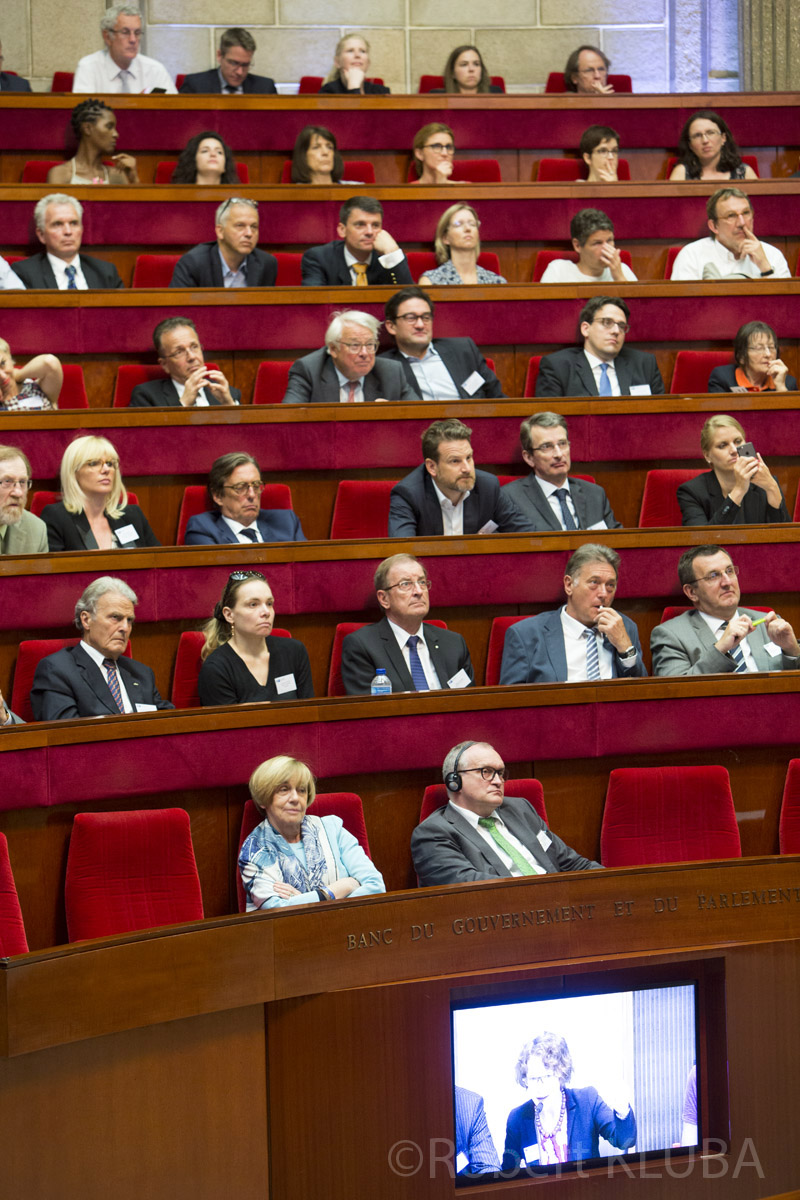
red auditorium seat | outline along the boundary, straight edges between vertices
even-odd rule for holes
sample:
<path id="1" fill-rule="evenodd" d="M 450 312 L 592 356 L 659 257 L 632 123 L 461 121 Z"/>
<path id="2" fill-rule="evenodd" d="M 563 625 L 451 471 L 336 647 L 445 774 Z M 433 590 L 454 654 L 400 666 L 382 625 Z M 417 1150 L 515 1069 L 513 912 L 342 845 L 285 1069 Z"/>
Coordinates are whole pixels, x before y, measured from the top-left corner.
<path id="1" fill-rule="evenodd" d="M 62 388 L 58 400 L 58 409 L 89 409 L 89 404 L 83 370 L 81 364 L 63 364 L 64 375 Z"/>
<path id="2" fill-rule="evenodd" d="M 670 246 L 667 251 L 667 257 L 665 267 L 664 280 L 671 280 L 674 261 L 682 246 Z"/>
<path id="3" fill-rule="evenodd" d="M 741 846 L 728 773 L 724 767 L 714 765 L 615 769 L 610 775 L 601 828 L 601 861 L 605 867 L 622 867 L 741 857 Z"/>
<path id="4" fill-rule="evenodd" d="M 588 166 L 581 158 L 544 158 L 534 164 L 534 179 L 538 182 L 571 182 L 588 178 Z M 630 170 L 628 160 L 619 158 L 617 172 L 619 181 L 630 181 Z"/>
<path id="5" fill-rule="evenodd" d="M 780 814 L 779 841 L 780 853 L 785 854 L 800 854 L 800 759 L 793 759 L 789 762 L 783 794 Z"/>
<path id="6" fill-rule="evenodd" d="M 337 624 L 334 635 L 329 672 L 327 696 L 345 696 L 346 692 L 342 681 L 341 672 L 342 644 L 347 635 L 365 626 L 369 622 L 346 622 Z M 425 622 L 443 629 L 447 629 L 446 622 L 436 619 L 430 619 Z"/>
<path id="7" fill-rule="evenodd" d="M 313 802 L 308 809 L 309 814 L 320 817 L 331 815 L 338 816 L 342 821 L 344 828 L 354 836 L 367 856 L 371 856 L 361 798 L 357 794 L 348 792 L 335 792 L 331 793 L 317 793 Z M 239 850 L 249 834 L 264 818 L 249 797 L 244 806 L 239 839 Z M 236 881 L 239 912 L 245 912 L 246 902 L 240 876 L 237 865 L 236 874 Z"/>
<path id="8" fill-rule="evenodd" d="M 670 389 L 672 393 L 678 394 L 707 393 L 710 374 L 714 368 L 730 364 L 732 357 L 731 351 L 710 351 L 678 350 L 676 357 Z"/>
<path id="9" fill-rule="evenodd" d="M 186 73 L 177 73 L 175 79 L 175 85 L 177 90 L 179 91 L 185 81 Z"/>
<path id="10" fill-rule="evenodd" d="M 21 178 L 21 183 L 45 183 L 50 170 L 59 164 L 57 160 L 30 160 L 25 163 Z"/>
<path id="11" fill-rule="evenodd" d="M 40 660 L 64 648 L 76 645 L 80 639 L 76 636 L 68 638 L 26 640 L 19 643 L 12 690 L 11 709 L 27 723 L 35 720 L 30 703 L 30 693 L 36 668 Z M 130 640 L 125 651 L 125 657 L 133 657 Z"/>
<path id="12" fill-rule="evenodd" d="M 201 707 L 198 692 L 198 680 L 201 663 L 201 653 L 205 639 L 202 631 L 185 631 L 180 635 L 174 668 L 171 699 L 177 710 Z M 291 638 L 291 631 L 273 627 L 272 636 Z"/>
<path id="13" fill-rule="evenodd" d="M 23 919 L 9 857 L 6 835 L 0 832 L 0 958 L 29 952 Z"/>
<path id="14" fill-rule="evenodd" d="M 383 538 L 387 536 L 390 494 L 397 480 L 343 480 L 338 483 L 330 536 L 333 540 L 356 538 Z"/>
<path id="15" fill-rule="evenodd" d="M 159 364 L 121 364 L 118 369 L 113 398 L 113 408 L 123 408 L 129 406 L 131 394 L 134 387 L 140 384 L 164 377 L 165 373 Z"/>
<path id="16" fill-rule="evenodd" d="M 277 261 L 278 267 L 276 281 L 276 286 L 302 286 L 302 273 L 301 268 L 302 252 L 287 252 L 277 251 L 273 253 Z"/>
<path id="17" fill-rule="evenodd" d="M 343 163 L 344 169 L 343 178 L 348 180 L 361 182 L 367 184 L 376 184 L 374 165 L 370 160 L 348 160 Z M 291 183 L 291 160 L 286 160 L 283 164 L 280 182 L 285 185 Z"/>
<path id="18" fill-rule="evenodd" d="M 542 355 L 530 356 L 529 360 L 523 392 L 523 398 L 530 398 L 535 397 L 535 392 Z"/>
<path id="19" fill-rule="evenodd" d="M 531 778 L 526 779 L 516 779 L 507 781 L 505 789 L 505 795 L 526 799 L 532 806 L 543 821 L 548 822 L 542 785 L 538 780 Z M 439 783 L 425 787 L 419 820 L 420 824 L 437 809 L 443 807 L 450 797 L 444 783 Z"/>
<path id="20" fill-rule="evenodd" d="M 758 178 L 759 176 L 758 165 L 756 156 L 743 154 L 741 157 L 743 163 L 751 167 L 755 173 Z M 670 156 L 668 160 L 665 177 L 668 179 L 674 169 L 678 164 L 680 160 L 677 156 Z"/>
<path id="21" fill-rule="evenodd" d="M 73 88 L 74 76 L 74 72 L 64 71 L 55 71 L 53 77 L 50 89 L 51 93 L 71 93 Z"/>
<path id="22" fill-rule="evenodd" d="M 269 360 L 260 363 L 257 371 L 252 402 L 255 405 L 280 404 L 287 388 L 289 371 L 292 365 L 292 361 L 286 360 Z"/>
<path id="23" fill-rule="evenodd" d="M 437 88 L 444 88 L 444 77 L 441 75 L 421 74 L 418 90 L 418 94 L 425 94 Z M 503 92 L 507 91 L 504 76 L 491 76 L 490 79 L 491 84 L 502 89 Z"/>
<path id="24" fill-rule="evenodd" d="M 608 74 L 607 79 L 608 83 L 612 85 L 616 93 L 632 93 L 632 79 L 630 75 L 620 74 Z M 549 73 L 545 88 L 545 94 L 560 93 L 566 93 L 563 70 Z"/>
<path id="25" fill-rule="evenodd" d="M 61 493 L 53 490 L 38 490 L 32 493 L 30 507 L 32 514 L 36 516 L 40 516 L 44 508 L 48 505 L 58 502 L 61 498 Z M 127 503 L 132 504 L 138 504 L 138 498 L 136 492 L 127 491 Z"/>
<path id="26" fill-rule="evenodd" d="M 497 686 L 499 682 L 505 636 L 508 628 L 522 620 L 528 619 L 526 616 L 515 615 L 497 617 L 493 619 L 490 631 L 485 674 L 485 686 Z"/>
<path id="27" fill-rule="evenodd" d="M 177 165 L 177 160 L 162 160 L 157 163 L 154 180 L 155 184 L 170 184 L 173 173 Z M 247 163 L 237 161 L 235 164 L 239 180 L 243 184 L 247 185 L 250 183 L 249 168 Z"/>
<path id="28" fill-rule="evenodd" d="M 418 280 L 424 274 L 436 268 L 437 264 L 435 253 L 431 251 L 408 251 L 406 256 L 412 277 Z M 478 264 L 487 270 L 500 274 L 499 256 L 494 252 L 482 251 L 478 258 Z"/>
<path id="29" fill-rule="evenodd" d="M 191 837 L 189 813 L 177 808 L 101 813 L 77 813 L 74 818 L 67 861 L 64 893 L 68 934 L 71 942 L 203 919 L 203 903 Z"/>
<path id="30" fill-rule="evenodd" d="M 169 286 L 175 266 L 181 256 L 177 254 L 141 254 L 136 257 L 132 282 L 132 288 L 165 288 Z"/>
<path id="31" fill-rule="evenodd" d="M 639 528 L 682 526 L 682 517 L 676 494 L 678 486 L 694 478 L 702 472 L 698 468 L 682 469 L 660 469 L 648 471 L 646 475 L 639 521 Z"/>
<path id="32" fill-rule="evenodd" d="M 300 77 L 298 91 L 299 95 L 318 93 L 326 80 L 323 76 L 304 75 Z M 372 78 L 368 78 L 367 82 L 382 86 L 384 82 L 383 78 L 376 77 Z"/>
<path id="33" fill-rule="evenodd" d="M 454 160 L 453 169 L 451 180 L 456 182 L 471 183 L 498 183 L 502 182 L 499 160 L 488 158 L 470 159 Z M 417 177 L 413 159 L 409 164 L 407 175 L 407 182 L 413 182 Z"/>
<path id="34" fill-rule="evenodd" d="M 184 545 L 186 526 L 190 517 L 210 510 L 206 485 L 200 485 L 189 485 L 185 487 L 179 514 L 176 545 Z M 261 494 L 261 509 L 270 509 L 293 510 L 290 486 L 282 483 L 264 484 Z"/>
<path id="35" fill-rule="evenodd" d="M 539 250 L 536 255 L 532 273 L 532 282 L 539 283 L 549 263 L 560 259 L 564 259 L 574 262 L 578 262 L 579 256 L 576 251 Z M 620 258 L 623 263 L 632 269 L 632 259 L 629 251 L 625 249 L 620 249 Z"/>

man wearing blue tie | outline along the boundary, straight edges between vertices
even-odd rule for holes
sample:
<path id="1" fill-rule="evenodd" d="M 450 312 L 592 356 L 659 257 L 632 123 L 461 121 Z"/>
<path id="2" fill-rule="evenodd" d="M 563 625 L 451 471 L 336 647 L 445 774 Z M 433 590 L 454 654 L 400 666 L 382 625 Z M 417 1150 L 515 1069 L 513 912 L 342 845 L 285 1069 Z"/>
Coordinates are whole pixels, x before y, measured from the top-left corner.
<path id="1" fill-rule="evenodd" d="M 589 300 L 581 311 L 579 319 L 579 345 L 554 352 L 542 358 L 536 386 L 536 397 L 607 396 L 640 396 L 664 393 L 664 386 L 655 357 L 651 354 L 625 346 L 625 339 L 630 327 L 630 310 L 624 299 L 597 295 Z"/>
<path id="2" fill-rule="evenodd" d="M 528 618 L 511 626 L 506 633 L 500 678 L 500 685 L 529 683 L 595 681 L 646 675 L 638 632 L 633 621 L 612 607 L 617 587 L 620 559 L 616 551 L 604 545 L 587 543 L 577 549 L 568 560 L 564 580 L 567 603 L 558 610 Z"/>

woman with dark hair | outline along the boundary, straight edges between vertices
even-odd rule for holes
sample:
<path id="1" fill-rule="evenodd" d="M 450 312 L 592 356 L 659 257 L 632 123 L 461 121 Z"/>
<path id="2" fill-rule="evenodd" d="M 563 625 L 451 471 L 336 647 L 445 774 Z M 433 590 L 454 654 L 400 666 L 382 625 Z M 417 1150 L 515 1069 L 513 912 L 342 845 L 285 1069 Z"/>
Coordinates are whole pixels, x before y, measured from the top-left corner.
<path id="1" fill-rule="evenodd" d="M 738 449 L 745 446 L 746 438 L 743 427 L 733 416 L 718 414 L 706 420 L 701 432 L 701 452 L 712 469 L 679 486 L 677 494 L 684 526 L 698 525 L 757 524 L 788 522 L 790 518 L 779 484 L 759 454 L 741 456 Z"/>
<path id="2" fill-rule="evenodd" d="M 730 180 L 757 179 L 757 175 L 750 166 L 743 163 L 739 149 L 725 120 L 712 110 L 701 110 L 687 120 L 681 132 L 678 147 L 679 163 L 673 168 L 669 181 Z"/>
<path id="3" fill-rule="evenodd" d="M 449 56 L 443 71 L 444 87 L 431 89 L 432 92 L 471 95 L 493 93 L 502 94 L 503 90 L 500 86 L 491 84 L 490 72 L 486 67 L 479 50 L 473 45 L 462 45 L 455 48 Z"/>
<path id="4" fill-rule="evenodd" d="M 230 575 L 213 615 L 204 628 L 205 639 L 198 685 L 201 704 L 205 706 L 276 701 L 314 697 L 310 664 L 306 647 L 294 639 L 271 635 L 276 614 L 274 596 L 263 574 L 257 571 L 236 571 Z"/>
<path id="5" fill-rule="evenodd" d="M 709 377 L 708 392 L 753 392 L 768 391 L 785 392 L 798 390 L 797 380 L 789 374 L 787 366 L 781 359 L 777 336 L 770 325 L 760 321 L 752 321 L 741 326 L 736 335 L 733 349 L 734 363 L 715 368 Z"/>
<path id="6" fill-rule="evenodd" d="M 620 147 L 618 134 L 613 128 L 602 125 L 592 125 L 583 132 L 579 145 L 579 152 L 588 169 L 588 175 L 585 182 L 594 183 L 618 182 L 618 170 Z"/>
<path id="7" fill-rule="evenodd" d="M 615 1097 L 616 1108 L 610 1107 L 594 1087 L 570 1088 L 566 1086 L 572 1076 L 573 1064 L 565 1038 L 550 1032 L 544 1032 L 522 1046 L 515 1068 L 515 1077 L 520 1086 L 529 1091 L 531 1098 L 508 1114 L 502 1171 L 518 1169 L 522 1164 L 546 1166 L 598 1157 L 600 1135 L 621 1152 L 633 1146 L 636 1140 L 636 1119 L 627 1098 Z"/>
<path id="8" fill-rule="evenodd" d="M 171 183 L 212 185 L 223 184 L 239 184 L 239 179 L 232 150 L 219 134 L 209 131 L 204 131 L 193 136 L 181 153 L 171 179 Z"/>
<path id="9" fill-rule="evenodd" d="M 335 51 L 333 65 L 320 90 L 320 94 L 390 94 L 390 89 L 384 85 L 372 83 L 366 77 L 370 62 L 370 46 L 364 35 L 357 33 L 351 33 L 339 39 Z"/>
<path id="10" fill-rule="evenodd" d="M 114 111 L 99 99 L 90 98 L 77 105 L 71 112 L 71 128 L 78 146 L 73 158 L 50 169 L 47 176 L 47 183 L 56 185 L 95 184 L 128 185 L 139 182 L 135 157 L 127 154 L 115 153 L 118 135 Z M 107 165 L 105 159 L 110 159 L 112 165 Z"/>
<path id="11" fill-rule="evenodd" d="M 418 176 L 412 183 L 438 186 L 454 183 L 451 177 L 455 150 L 454 137 L 451 127 L 441 123 L 429 123 L 420 129 L 414 137 L 412 145 L 413 164 Z"/>
<path id="12" fill-rule="evenodd" d="M 423 286 L 434 286 L 456 284 L 500 284 L 508 282 L 505 278 L 479 265 L 478 260 L 480 253 L 480 222 L 476 210 L 471 206 L 462 202 L 450 206 L 444 213 L 437 224 L 434 247 L 439 266 L 425 272 L 418 282 Z"/>
<path id="13" fill-rule="evenodd" d="M 297 136 L 291 161 L 291 182 L 297 184 L 337 184 L 342 182 L 344 164 L 334 134 L 325 127 L 314 125 L 306 125 Z"/>

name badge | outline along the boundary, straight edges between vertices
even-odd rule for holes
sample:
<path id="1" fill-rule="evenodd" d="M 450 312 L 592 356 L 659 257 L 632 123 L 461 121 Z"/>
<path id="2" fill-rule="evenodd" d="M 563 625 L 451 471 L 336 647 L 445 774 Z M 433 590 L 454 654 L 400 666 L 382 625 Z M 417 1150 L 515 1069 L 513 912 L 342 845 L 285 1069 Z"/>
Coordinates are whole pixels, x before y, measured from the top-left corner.
<path id="1" fill-rule="evenodd" d="M 526 1164 L 531 1165 L 539 1162 L 540 1153 L 538 1143 L 530 1146 L 525 1147 L 523 1151 L 524 1159 Z"/>
<path id="2" fill-rule="evenodd" d="M 469 1157 L 462 1151 L 457 1154 L 456 1161 L 456 1173 L 459 1174 L 467 1168 L 469 1164 Z"/>
<path id="3" fill-rule="evenodd" d="M 146 712 L 157 711 L 157 707 L 155 704 L 143 703 L 136 703 L 135 708 L 135 712 Z"/>
<path id="4" fill-rule="evenodd" d="M 461 384 L 462 388 L 471 396 L 475 394 L 483 385 L 485 381 L 481 375 L 477 371 L 473 371 L 471 375 Z"/>
<path id="5" fill-rule="evenodd" d="M 114 531 L 116 539 L 120 544 L 124 545 L 138 540 L 138 534 L 135 528 L 131 523 L 127 525 L 119 528 Z"/>
<path id="6" fill-rule="evenodd" d="M 499 527 L 497 523 L 490 519 L 478 531 L 479 535 L 495 532 Z"/>
<path id="7" fill-rule="evenodd" d="M 276 691 L 280 694 L 298 690 L 297 689 L 294 673 L 292 673 L 279 677 L 275 680 Z"/>
<path id="8" fill-rule="evenodd" d="M 45 402 L 43 398 L 36 395 L 24 397 L 18 408 L 21 410 L 41 410 L 44 406 Z"/>
<path id="9" fill-rule="evenodd" d="M 540 830 L 537 836 L 537 839 L 543 850 L 546 852 L 552 843 L 552 839 L 545 830 Z"/>
<path id="10" fill-rule="evenodd" d="M 600 530 L 607 529 L 608 526 L 604 519 L 598 522 L 587 527 L 587 531 Z"/>
<path id="11" fill-rule="evenodd" d="M 462 668 L 452 677 L 447 682 L 448 688 L 463 688 L 468 687 L 472 684 L 466 671 Z"/>
<path id="12" fill-rule="evenodd" d="M 779 656 L 782 652 L 779 646 L 772 642 L 768 641 L 764 646 L 766 653 L 773 657 Z"/>
<path id="13" fill-rule="evenodd" d="M 630 388 L 630 396 L 648 395 L 652 394 L 650 385 L 644 384 L 632 385 Z"/>

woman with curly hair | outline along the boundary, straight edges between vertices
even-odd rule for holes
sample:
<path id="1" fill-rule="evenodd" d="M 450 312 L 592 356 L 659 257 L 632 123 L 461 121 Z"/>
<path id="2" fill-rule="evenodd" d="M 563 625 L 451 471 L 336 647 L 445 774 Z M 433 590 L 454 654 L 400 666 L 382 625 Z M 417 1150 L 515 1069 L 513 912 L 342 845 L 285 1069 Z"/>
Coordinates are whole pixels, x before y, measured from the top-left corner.
<path id="1" fill-rule="evenodd" d="M 232 150 L 219 134 L 209 131 L 204 131 L 193 136 L 181 153 L 171 179 L 171 183 L 212 185 L 223 184 L 239 184 L 239 179 Z"/>
<path id="2" fill-rule="evenodd" d="M 109 106 L 99 99 L 89 98 L 76 106 L 71 112 L 71 129 L 78 146 L 72 158 L 50 169 L 46 183 L 59 185 L 94 184 L 128 185 L 139 182 L 135 157 L 124 153 L 115 153 L 118 137 L 115 114 Z"/>
<path id="3" fill-rule="evenodd" d="M 714 181 L 756 179 L 757 175 L 750 166 L 744 164 L 738 147 L 729 128 L 723 118 L 711 110 L 701 110 L 687 120 L 681 132 L 678 148 L 680 160 L 670 175 L 670 181 L 685 181 L 708 180 Z"/>

